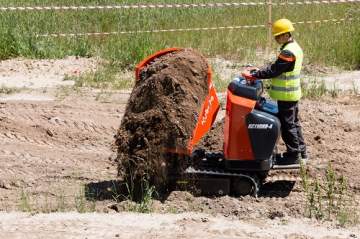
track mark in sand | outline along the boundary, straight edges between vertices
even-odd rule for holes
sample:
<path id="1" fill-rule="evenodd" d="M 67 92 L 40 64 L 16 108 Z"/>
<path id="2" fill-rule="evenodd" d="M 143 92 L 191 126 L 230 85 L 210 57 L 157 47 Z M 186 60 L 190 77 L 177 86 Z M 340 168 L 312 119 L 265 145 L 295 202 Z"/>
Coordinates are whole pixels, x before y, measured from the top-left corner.
<path id="1" fill-rule="evenodd" d="M 41 161 L 47 163 L 53 162 L 53 160 L 49 159 L 50 158 L 36 156 L 30 153 L 26 153 L 10 151 L 2 149 L 1 151 L 0 149 L 1 156 L 12 156 L 16 157 L 17 160 L 28 161 Z"/>
<path id="2" fill-rule="evenodd" d="M 9 174 L 17 176 L 20 175 L 33 175 L 41 169 L 41 171 L 52 172 L 54 173 L 62 171 L 62 168 L 74 167 L 79 167 L 85 169 L 85 170 L 89 168 L 86 164 L 88 160 L 87 158 L 80 155 L 70 155 L 62 154 L 60 158 L 60 153 L 49 157 L 41 155 L 41 156 L 36 155 L 33 153 L 27 153 L 7 150 L 1 149 L 0 152 L 0 176 L 9 175 Z M 102 155 L 93 159 L 93 163 L 103 164 L 109 161 Z M 40 173 L 36 177 L 45 176 Z M 22 173 L 17 173 L 21 171 Z"/>
<path id="3" fill-rule="evenodd" d="M 85 121 L 83 120 L 77 120 L 65 118 L 54 116 L 55 115 L 67 115 L 72 116 L 72 112 L 68 112 L 63 114 L 45 110 L 30 108 L 25 108 L 26 111 L 30 112 L 23 112 L 20 110 L 24 110 L 24 108 L 15 110 L 11 108 L 1 108 L 0 115 L 1 116 L 7 117 L 11 120 L 18 121 L 24 121 L 35 125 L 42 124 L 49 124 L 58 127 L 72 129 L 76 129 L 82 131 L 99 134 L 110 134 L 112 135 L 116 133 L 115 125 L 104 125 L 94 121 L 94 120 Z M 117 122 L 118 118 L 111 116 L 107 116 L 107 118 Z M 40 117 L 33 117 L 37 115 Z"/>
<path id="4" fill-rule="evenodd" d="M 36 156 L 30 153 L 26 153 L 10 151 L 6 150 L 0 150 L 0 160 L 4 157 L 5 161 L 1 163 L 0 170 L 0 175 L 4 176 L 5 175 L 10 175 L 15 178 L 21 178 L 25 179 L 30 178 L 34 178 L 37 173 L 26 169 L 28 167 L 33 167 L 33 165 L 37 165 L 41 164 L 46 165 L 50 165 L 55 163 L 55 160 L 48 158 Z M 21 166 L 18 166 L 20 162 L 21 162 Z"/>
<path id="5" fill-rule="evenodd" d="M 0 115 L 1 116 L 7 117 L 12 120 L 24 120 L 26 122 L 32 122 L 37 121 L 27 113 L 17 112 L 13 112 L 12 110 L 4 109 L 0 111 L 1 114 Z M 34 113 L 36 113 L 35 111 Z"/>
<path id="6" fill-rule="evenodd" d="M 89 126 L 93 131 L 99 134 L 103 134 L 104 133 L 104 130 L 102 133 L 103 127 L 97 127 L 94 123 L 90 123 Z M 106 130 L 105 132 L 106 133 Z"/>
<path id="7" fill-rule="evenodd" d="M 0 173 L 2 176 L 6 175 L 8 179 L 9 178 L 14 178 L 19 179 L 25 181 L 28 179 L 26 178 L 32 178 L 32 179 L 36 178 L 37 174 L 37 173 L 30 172 L 30 171 L 23 168 L 15 167 L 10 168 L 12 169 L 1 169 L 0 167 Z"/>
<path id="8" fill-rule="evenodd" d="M 19 160 L 27 162 L 39 162 L 51 165 L 52 164 L 63 161 L 60 159 L 52 158 L 40 156 L 37 156 L 31 153 L 26 153 L 13 151 L 5 150 L 0 150 L 1 156 L 5 156 L 16 157 L 16 160 Z"/>
<path id="9" fill-rule="evenodd" d="M 6 142 L 17 143 L 24 143 L 34 145 L 41 147 L 45 147 L 50 149 L 54 149 L 68 151 L 68 150 L 72 151 L 85 152 L 106 153 L 111 152 L 111 147 L 110 142 L 108 146 L 100 145 L 86 144 L 68 145 L 64 145 L 58 142 L 52 142 L 41 139 L 29 139 L 31 138 L 21 136 L 17 134 L 5 132 L 5 133 L 0 134 L 0 139 L 2 139 L 2 143 Z"/>
<path id="10" fill-rule="evenodd" d="M 116 131 L 115 131 L 113 126 L 107 126 L 99 124 L 94 123 L 96 122 L 89 121 L 91 122 L 70 120 L 68 119 L 64 120 L 57 117 L 53 117 L 48 120 L 48 122 L 52 125 L 56 127 L 62 127 L 60 128 L 66 127 L 70 129 L 74 129 L 80 131 L 85 131 L 91 133 L 95 133 L 101 135 L 111 135 L 115 134 Z"/>
<path id="11" fill-rule="evenodd" d="M 53 146 L 53 144 L 51 144 L 43 140 L 36 139 L 32 139 L 27 137 L 21 136 L 15 133 L 3 132 L 5 133 L 0 134 L 0 139 L 1 137 L 3 142 L 7 141 L 12 142 L 19 142 L 31 144 L 34 144 L 38 146 L 44 146 L 46 147 Z M 59 148 L 63 148 L 61 147 L 67 148 L 62 145 L 55 145 Z"/>

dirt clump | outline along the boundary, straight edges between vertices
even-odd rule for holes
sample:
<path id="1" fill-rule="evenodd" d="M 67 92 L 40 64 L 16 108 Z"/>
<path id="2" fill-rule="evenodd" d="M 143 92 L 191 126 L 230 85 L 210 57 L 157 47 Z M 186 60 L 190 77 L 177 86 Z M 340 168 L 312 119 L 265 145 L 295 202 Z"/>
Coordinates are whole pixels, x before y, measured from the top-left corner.
<path id="1" fill-rule="evenodd" d="M 124 116 L 116 136 L 116 144 L 118 148 L 118 154 L 117 158 L 119 175 L 132 185 L 145 181 L 156 187 L 158 192 L 166 189 L 169 169 L 173 168 L 175 162 L 166 160 L 164 153 L 169 150 L 180 149 L 186 149 L 188 143 L 195 126 L 203 102 L 208 92 L 207 81 L 207 74 L 208 66 L 205 58 L 198 53 L 190 49 L 186 49 L 167 54 L 156 59 L 144 68 L 140 73 L 141 79 L 137 81 L 129 99 Z"/>
<path id="2" fill-rule="evenodd" d="M 211 128 L 209 132 L 201 139 L 198 145 L 196 145 L 196 149 L 204 149 L 208 152 L 214 152 L 218 153 L 219 152 L 223 152 L 224 136 L 224 131 L 225 121 L 223 118 L 222 120 L 215 123 L 214 124 Z"/>

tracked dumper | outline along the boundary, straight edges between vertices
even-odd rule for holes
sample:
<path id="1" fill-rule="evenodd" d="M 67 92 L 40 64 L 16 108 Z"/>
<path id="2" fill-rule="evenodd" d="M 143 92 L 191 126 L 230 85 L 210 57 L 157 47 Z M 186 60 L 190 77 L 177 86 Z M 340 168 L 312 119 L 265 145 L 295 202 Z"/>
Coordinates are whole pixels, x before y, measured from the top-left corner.
<path id="1" fill-rule="evenodd" d="M 176 144 L 168 145 L 162 141 L 162 149 L 160 157 L 166 170 L 163 169 L 161 191 L 170 190 L 180 185 L 194 185 L 202 194 L 211 195 L 220 195 L 231 194 L 237 196 L 250 194 L 256 196 L 268 174 L 272 170 L 279 170 L 298 169 L 301 165 L 276 165 L 276 147 L 280 134 L 280 123 L 276 115 L 278 113 L 276 104 L 269 102 L 262 96 L 263 90 L 263 84 L 259 80 L 251 82 L 241 77 L 237 77 L 229 84 L 227 92 L 223 152 L 208 152 L 204 149 L 194 149 L 204 135 L 209 131 L 215 120 L 220 107 L 219 101 L 212 80 L 211 68 L 207 64 L 206 85 L 206 94 L 199 106 L 188 110 L 198 110 L 193 115 L 193 129 L 184 136 L 186 144 Z M 136 77 L 137 81 L 147 80 L 147 66 L 153 64 L 157 58 L 183 51 L 177 47 L 160 51 L 142 61 L 136 68 Z M 132 164 L 130 169 L 125 169 L 128 175 L 137 164 Z M 173 124 L 177 124 L 182 116 L 180 114 Z M 172 110 L 177 111 L 178 105 L 174 104 Z M 151 180 L 150 184 L 158 185 Z"/>

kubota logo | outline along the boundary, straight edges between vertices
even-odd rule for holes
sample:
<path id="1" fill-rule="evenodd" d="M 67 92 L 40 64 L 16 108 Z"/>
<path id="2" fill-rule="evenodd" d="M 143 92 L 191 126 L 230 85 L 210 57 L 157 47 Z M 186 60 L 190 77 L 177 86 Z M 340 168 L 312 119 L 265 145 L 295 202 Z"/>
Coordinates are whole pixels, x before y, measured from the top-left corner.
<path id="1" fill-rule="evenodd" d="M 249 124 L 248 127 L 248 129 L 271 129 L 273 128 L 273 124 Z"/>
<path id="2" fill-rule="evenodd" d="M 206 123 L 211 107 L 213 100 L 214 102 L 214 98 L 215 97 L 211 96 L 208 102 L 208 105 L 204 112 L 204 115 L 202 119 L 201 124 L 204 125 Z"/>

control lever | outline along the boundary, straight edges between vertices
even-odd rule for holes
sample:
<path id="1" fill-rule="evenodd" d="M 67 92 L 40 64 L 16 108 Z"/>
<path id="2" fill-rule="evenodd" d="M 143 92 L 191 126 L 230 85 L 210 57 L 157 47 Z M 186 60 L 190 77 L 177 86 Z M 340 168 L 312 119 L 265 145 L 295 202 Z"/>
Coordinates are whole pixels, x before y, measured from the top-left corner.
<path id="1" fill-rule="evenodd" d="M 246 72 L 242 72 L 241 75 L 246 79 L 248 83 L 253 83 L 251 82 L 257 80 L 255 79 L 257 78 L 253 77 L 249 71 L 244 71 Z"/>

